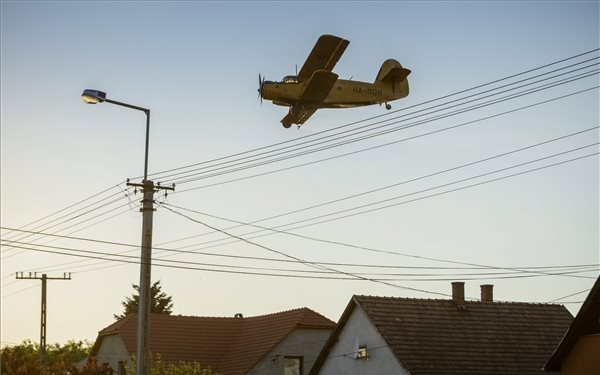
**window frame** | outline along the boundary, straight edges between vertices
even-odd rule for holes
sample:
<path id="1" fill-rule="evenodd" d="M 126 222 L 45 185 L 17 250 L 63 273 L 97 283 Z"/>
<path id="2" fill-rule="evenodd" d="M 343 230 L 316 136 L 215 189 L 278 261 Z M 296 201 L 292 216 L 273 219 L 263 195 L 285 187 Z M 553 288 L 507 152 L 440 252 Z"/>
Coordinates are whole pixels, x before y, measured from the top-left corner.
<path id="1" fill-rule="evenodd" d="M 299 362 L 299 375 L 303 375 L 303 370 L 304 372 L 303 365 L 303 356 L 291 356 L 285 355 L 284 358 L 284 374 L 282 375 L 286 375 L 286 360 L 290 359 L 291 360 L 298 360 Z"/>

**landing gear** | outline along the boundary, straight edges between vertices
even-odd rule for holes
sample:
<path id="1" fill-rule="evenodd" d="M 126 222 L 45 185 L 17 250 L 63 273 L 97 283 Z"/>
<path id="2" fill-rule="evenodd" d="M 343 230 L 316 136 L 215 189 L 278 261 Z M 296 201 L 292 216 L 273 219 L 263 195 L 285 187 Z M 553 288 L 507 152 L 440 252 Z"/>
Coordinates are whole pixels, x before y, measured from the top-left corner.
<path id="1" fill-rule="evenodd" d="M 388 111 L 389 110 L 392 108 L 391 104 L 387 103 L 385 103 L 385 107 Z"/>

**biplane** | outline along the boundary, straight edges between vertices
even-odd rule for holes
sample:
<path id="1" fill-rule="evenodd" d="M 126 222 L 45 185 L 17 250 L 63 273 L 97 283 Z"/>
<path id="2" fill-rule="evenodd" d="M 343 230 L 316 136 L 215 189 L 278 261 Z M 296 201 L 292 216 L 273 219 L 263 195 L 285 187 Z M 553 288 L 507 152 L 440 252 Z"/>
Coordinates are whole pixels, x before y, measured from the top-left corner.
<path id="1" fill-rule="evenodd" d="M 323 35 L 319 38 L 299 72 L 295 75 L 287 75 L 279 82 L 265 80 L 259 73 L 259 85 L 258 92 L 261 99 L 271 100 L 273 104 L 289 107 L 289 112 L 281 121 L 282 125 L 287 129 L 293 124 L 301 126 L 320 108 L 346 108 L 378 104 L 385 104 L 386 109 L 391 109 L 389 102 L 406 97 L 409 93 L 409 87 L 407 77 L 411 72 L 394 59 L 384 61 L 373 83 L 341 79 L 332 70 L 349 44 L 349 41 L 333 35 Z"/>

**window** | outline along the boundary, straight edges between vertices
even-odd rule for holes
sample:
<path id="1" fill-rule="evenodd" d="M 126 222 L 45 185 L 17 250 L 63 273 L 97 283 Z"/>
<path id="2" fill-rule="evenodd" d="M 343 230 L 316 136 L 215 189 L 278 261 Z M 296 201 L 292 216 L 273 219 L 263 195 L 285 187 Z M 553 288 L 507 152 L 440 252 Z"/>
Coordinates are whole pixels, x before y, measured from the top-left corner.
<path id="1" fill-rule="evenodd" d="M 303 367 L 303 357 L 299 356 L 284 356 L 284 375 L 302 375 Z"/>
<path id="2" fill-rule="evenodd" d="M 358 349 L 357 355 L 357 359 L 364 360 L 368 360 L 369 356 L 368 357 L 367 346 L 365 345 L 360 345 Z"/>
<path id="3" fill-rule="evenodd" d="M 285 76 L 282 81 L 284 83 L 297 83 L 301 82 L 301 80 L 299 76 Z"/>

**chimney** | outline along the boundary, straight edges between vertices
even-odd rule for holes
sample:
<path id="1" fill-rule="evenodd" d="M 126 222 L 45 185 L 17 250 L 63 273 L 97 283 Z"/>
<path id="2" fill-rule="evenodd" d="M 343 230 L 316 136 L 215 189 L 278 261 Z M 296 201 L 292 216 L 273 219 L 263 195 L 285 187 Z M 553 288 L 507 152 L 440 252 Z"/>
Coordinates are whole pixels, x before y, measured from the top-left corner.
<path id="1" fill-rule="evenodd" d="M 485 284 L 480 286 L 481 288 L 481 302 L 488 303 L 492 303 L 493 301 L 493 285 L 489 284 Z"/>
<path id="2" fill-rule="evenodd" d="M 452 301 L 458 304 L 464 304 L 465 302 L 464 289 L 464 282 L 452 282 Z"/>

